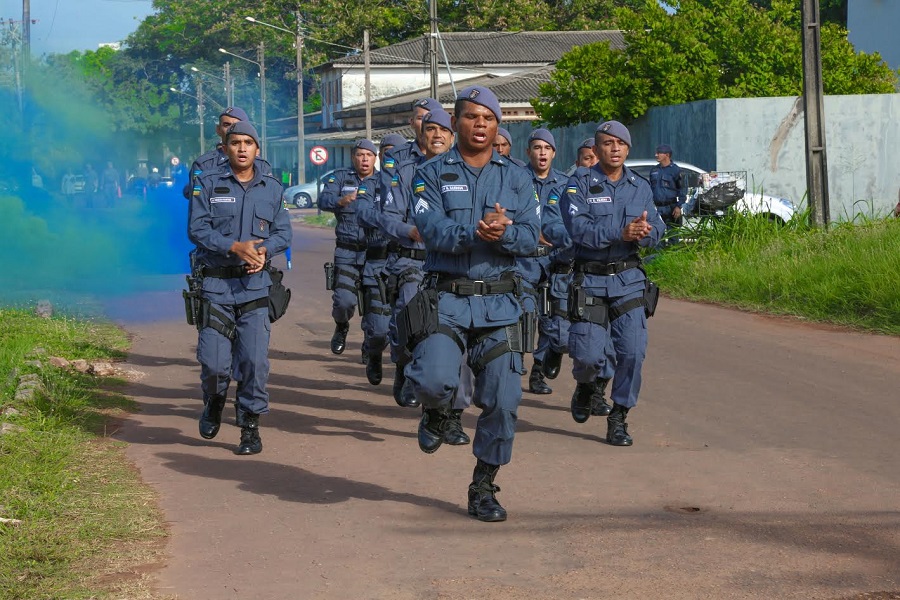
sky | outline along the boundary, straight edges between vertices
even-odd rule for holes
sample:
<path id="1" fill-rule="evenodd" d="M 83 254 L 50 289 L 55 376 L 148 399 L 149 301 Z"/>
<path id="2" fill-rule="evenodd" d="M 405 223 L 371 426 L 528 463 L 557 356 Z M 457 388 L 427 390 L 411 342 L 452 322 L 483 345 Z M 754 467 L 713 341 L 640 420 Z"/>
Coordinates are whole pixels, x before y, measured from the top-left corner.
<path id="1" fill-rule="evenodd" d="M 122 41 L 136 29 L 142 19 L 153 13 L 152 0 L 30 0 L 31 18 L 39 21 L 31 25 L 32 55 L 37 56 L 48 53 L 67 53 L 74 50 L 96 50 L 101 43 Z M 23 0 L 0 0 L 0 17 L 20 21 L 22 17 Z"/>

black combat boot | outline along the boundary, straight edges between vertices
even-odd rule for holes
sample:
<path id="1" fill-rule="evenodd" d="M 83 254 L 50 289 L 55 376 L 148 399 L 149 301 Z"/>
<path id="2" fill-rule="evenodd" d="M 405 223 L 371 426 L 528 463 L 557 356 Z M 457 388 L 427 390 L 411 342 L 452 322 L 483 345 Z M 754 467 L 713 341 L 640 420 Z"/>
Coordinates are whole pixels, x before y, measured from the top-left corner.
<path id="1" fill-rule="evenodd" d="M 548 349 L 543 362 L 543 374 L 549 379 L 555 379 L 559 374 L 561 366 L 562 354 L 551 349 Z"/>
<path id="2" fill-rule="evenodd" d="M 235 450 L 235 454 L 242 455 L 248 455 L 257 454 L 262 451 L 262 444 L 259 432 L 259 415 L 250 413 L 244 413 L 239 420 L 242 420 L 240 446 Z"/>
<path id="3" fill-rule="evenodd" d="M 222 418 L 222 414 L 226 401 L 226 397 L 217 395 L 209 398 L 205 404 L 204 409 L 199 420 L 199 432 L 201 437 L 205 439 L 211 439 L 215 438 L 220 428 Z"/>
<path id="4" fill-rule="evenodd" d="M 418 443 L 421 451 L 430 454 L 435 452 L 442 444 L 444 440 L 444 434 L 449 416 L 449 411 L 442 409 L 423 409 L 423 413 L 418 430 Z"/>
<path id="5" fill-rule="evenodd" d="M 605 391 L 610 380 L 601 378 L 597 380 L 595 387 L 595 391 L 592 397 L 591 415 L 596 416 L 606 416 L 610 414 L 611 410 L 610 405 L 606 402 L 605 395 Z"/>
<path id="6" fill-rule="evenodd" d="M 633 440 L 627 431 L 627 425 L 625 421 L 629 409 L 618 404 L 614 404 L 607 420 L 607 441 L 610 445 L 617 446 L 632 446 Z"/>
<path id="7" fill-rule="evenodd" d="M 382 361 L 382 357 L 379 353 L 378 355 L 368 355 L 366 363 L 366 374 L 368 382 L 375 387 L 380 384 L 383 376 Z"/>
<path id="8" fill-rule="evenodd" d="M 544 395 L 551 394 L 552 390 L 544 381 L 544 375 L 542 369 L 542 362 L 535 359 L 533 367 L 529 376 L 529 392 L 535 394 Z"/>
<path id="9" fill-rule="evenodd" d="M 331 349 L 332 353 L 338 355 L 343 353 L 346 345 L 346 338 L 349 331 L 349 325 L 348 321 L 343 323 L 336 323 L 335 330 L 331 342 Z"/>
<path id="10" fill-rule="evenodd" d="M 403 367 L 396 366 L 395 377 L 392 390 L 395 401 L 400 407 L 419 407 L 419 402 L 415 395 L 411 385 L 406 385 L 406 379 L 403 371 Z"/>
<path id="11" fill-rule="evenodd" d="M 443 437 L 443 441 L 449 445 L 464 445 L 469 444 L 471 440 L 468 435 L 464 432 L 461 421 L 461 416 L 464 409 L 454 409 L 450 411 Z"/>
<path id="12" fill-rule="evenodd" d="M 571 413 L 574 420 L 578 423 L 583 423 L 587 421 L 591 415 L 592 403 L 592 399 L 595 392 L 596 383 L 577 383 L 576 387 L 571 400 Z"/>
<path id="13" fill-rule="evenodd" d="M 478 459 L 473 475 L 473 480 L 468 489 L 468 514 L 483 522 L 496 522 L 505 521 L 507 517 L 507 512 L 496 500 L 495 493 L 500 491 L 499 487 L 494 484 L 494 480 L 499 469 L 499 465 L 491 465 Z"/>

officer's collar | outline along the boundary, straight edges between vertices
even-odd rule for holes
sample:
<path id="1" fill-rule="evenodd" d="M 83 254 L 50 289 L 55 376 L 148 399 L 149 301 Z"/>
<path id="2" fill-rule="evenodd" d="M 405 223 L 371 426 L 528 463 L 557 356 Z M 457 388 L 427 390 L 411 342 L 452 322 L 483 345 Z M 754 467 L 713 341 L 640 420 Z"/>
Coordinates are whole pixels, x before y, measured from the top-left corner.
<path id="1" fill-rule="evenodd" d="M 598 165 L 593 165 L 588 172 L 592 183 L 598 183 L 609 182 L 613 185 L 617 185 L 624 181 L 636 186 L 638 176 L 627 166 L 623 165 L 622 177 L 614 182 L 611 182 L 606 174 Z"/>

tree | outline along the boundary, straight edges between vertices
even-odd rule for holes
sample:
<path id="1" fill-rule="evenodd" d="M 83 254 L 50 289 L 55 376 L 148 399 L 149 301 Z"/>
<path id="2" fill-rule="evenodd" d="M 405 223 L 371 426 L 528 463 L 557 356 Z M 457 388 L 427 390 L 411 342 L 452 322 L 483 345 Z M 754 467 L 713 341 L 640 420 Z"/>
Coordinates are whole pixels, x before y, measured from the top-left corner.
<path id="1" fill-rule="evenodd" d="M 574 49 L 559 61 L 549 83 L 540 85 L 540 97 L 532 102 L 541 119 L 554 126 L 613 118 L 629 122 L 641 116 L 651 107 L 718 98 L 799 95 L 802 87 L 802 48 L 800 8 L 788 0 L 772 0 L 770 9 L 760 9 L 747 0 L 674 0 L 669 4 L 676 10 L 671 15 L 654 0 L 647 0 L 640 11 L 623 8 L 616 11 L 616 19 L 625 34 L 626 48 L 622 51 L 611 50 L 605 42 Z M 846 31 L 835 24 L 825 24 L 822 29 L 823 79 L 826 94 L 892 93 L 896 82 L 896 75 L 878 56 L 855 52 L 847 40 Z"/>

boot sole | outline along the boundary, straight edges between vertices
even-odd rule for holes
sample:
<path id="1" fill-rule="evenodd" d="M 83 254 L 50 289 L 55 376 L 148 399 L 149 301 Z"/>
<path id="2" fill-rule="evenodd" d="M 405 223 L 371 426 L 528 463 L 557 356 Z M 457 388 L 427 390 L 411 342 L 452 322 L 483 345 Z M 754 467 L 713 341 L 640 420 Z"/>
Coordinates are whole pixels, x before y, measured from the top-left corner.
<path id="1" fill-rule="evenodd" d="M 200 429 L 199 434 L 203 439 L 210 440 L 215 438 L 219 432 L 220 427 L 216 427 L 215 431 L 210 434 L 206 434 L 201 430 Z"/>

